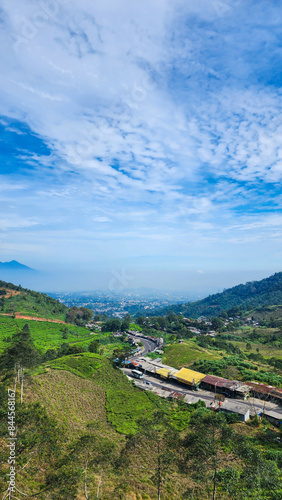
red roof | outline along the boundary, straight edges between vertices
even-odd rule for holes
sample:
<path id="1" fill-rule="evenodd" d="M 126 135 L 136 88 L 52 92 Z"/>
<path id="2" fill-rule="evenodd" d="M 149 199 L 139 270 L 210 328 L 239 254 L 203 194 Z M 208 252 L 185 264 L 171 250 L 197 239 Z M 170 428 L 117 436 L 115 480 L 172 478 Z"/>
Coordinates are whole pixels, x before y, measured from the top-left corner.
<path id="1" fill-rule="evenodd" d="M 212 375 L 206 375 L 201 381 L 207 383 L 216 387 L 224 388 L 228 388 L 232 389 L 238 386 L 238 381 L 234 381 L 220 377 Z"/>
<path id="2" fill-rule="evenodd" d="M 256 382 L 247 382 L 246 385 L 250 386 L 255 390 L 258 392 L 265 394 L 268 394 L 273 391 L 272 390 L 276 389 L 275 387 Z"/>

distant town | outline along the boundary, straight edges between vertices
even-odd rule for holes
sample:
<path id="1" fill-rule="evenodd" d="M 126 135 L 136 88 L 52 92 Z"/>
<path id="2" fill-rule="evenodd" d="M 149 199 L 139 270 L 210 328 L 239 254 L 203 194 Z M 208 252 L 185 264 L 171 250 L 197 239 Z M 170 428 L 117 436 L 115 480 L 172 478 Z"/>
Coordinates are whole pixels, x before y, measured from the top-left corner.
<path id="1" fill-rule="evenodd" d="M 86 307 L 92 310 L 96 314 L 106 314 L 107 316 L 120 318 L 124 317 L 127 313 L 134 315 L 137 313 L 144 314 L 151 312 L 160 308 L 167 307 L 171 304 L 180 303 L 186 303 L 192 301 L 199 300 L 203 296 L 181 292 L 165 292 L 158 290 L 145 289 L 135 290 L 126 289 L 114 292 L 108 290 L 104 290 L 89 292 L 60 292 L 49 293 L 50 296 L 58 300 L 69 307 L 77 306 L 78 307 Z"/>

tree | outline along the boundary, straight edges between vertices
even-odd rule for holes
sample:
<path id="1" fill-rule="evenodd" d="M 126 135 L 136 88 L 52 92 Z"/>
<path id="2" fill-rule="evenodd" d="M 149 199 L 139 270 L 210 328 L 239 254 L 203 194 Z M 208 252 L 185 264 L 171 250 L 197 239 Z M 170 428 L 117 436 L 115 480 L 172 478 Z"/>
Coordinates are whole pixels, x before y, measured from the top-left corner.
<path id="1" fill-rule="evenodd" d="M 125 331 L 129 330 L 130 324 L 128 320 L 124 319 L 121 324 L 121 331 Z"/>
<path id="2" fill-rule="evenodd" d="M 13 342 L 22 341 L 28 342 L 31 341 L 31 334 L 29 326 L 28 322 L 27 324 L 26 322 L 21 331 L 13 335 L 12 340 Z"/>
<path id="3" fill-rule="evenodd" d="M 6 348 L 3 352 L 0 357 L 0 369 L 5 370 L 10 370 L 14 368 L 15 364 L 17 364 L 23 367 L 29 367 L 37 365 L 41 360 L 41 356 L 40 352 L 36 349 L 32 340 L 29 325 L 26 323 L 20 332 L 13 335 L 11 345 Z"/>
<path id="4" fill-rule="evenodd" d="M 223 328 L 224 327 L 224 323 L 223 322 L 220 318 L 216 317 L 215 318 L 211 318 L 213 319 L 211 320 L 213 329 L 217 331 Z"/>
<path id="5" fill-rule="evenodd" d="M 105 332 L 110 332 L 119 331 L 121 328 L 121 322 L 119 319 L 115 318 L 114 319 L 110 319 L 105 322 L 102 327 L 102 331 Z"/>
<path id="6" fill-rule="evenodd" d="M 281 478 L 276 464 L 265 459 L 261 451 L 257 449 L 247 437 L 234 431 L 227 421 L 223 413 L 214 413 L 208 410 L 198 410 L 191 418 L 189 431 L 183 441 L 183 446 L 185 454 L 185 459 L 182 463 L 182 467 L 199 485 L 198 489 L 205 485 L 206 493 L 211 494 L 213 500 L 217 498 L 217 492 L 219 488 L 228 494 L 229 498 L 241 500 L 245 498 L 251 499 L 266 498 L 274 500 L 280 498 L 277 493 L 281 487 Z"/>
<path id="7" fill-rule="evenodd" d="M 64 463 L 67 464 L 75 462 L 83 471 L 83 483 L 84 495 L 86 499 L 90 498 L 88 495 L 89 482 L 88 477 L 94 471 L 99 471 L 99 478 L 97 482 L 97 488 L 95 498 L 100 499 L 100 492 L 103 479 L 109 468 L 115 461 L 117 457 L 117 453 L 116 444 L 106 437 L 99 435 L 92 434 L 90 435 L 85 435 L 80 438 L 74 443 L 72 445 L 72 450 L 68 456 L 64 458 Z M 91 484 L 93 484 L 93 476 L 91 479 Z"/>
<path id="8" fill-rule="evenodd" d="M 68 335 L 69 331 L 67 327 L 66 326 L 63 330 L 62 337 L 63 339 L 67 339 L 68 337 Z"/>
<path id="9" fill-rule="evenodd" d="M 98 340 L 94 340 L 89 344 L 88 348 L 89 352 L 94 353 L 98 353 L 99 347 L 99 342 Z"/>
<path id="10" fill-rule="evenodd" d="M 130 324 L 131 318 L 130 313 L 126 313 L 125 318 L 124 316 L 124 320 L 128 321 Z"/>
<path id="11" fill-rule="evenodd" d="M 81 309 L 82 313 L 82 317 L 83 321 L 87 322 L 91 320 L 93 317 L 93 311 L 85 307 L 82 307 Z"/>
<path id="12" fill-rule="evenodd" d="M 145 318 L 144 320 L 144 317 L 140 316 L 139 316 L 136 321 L 137 321 L 137 324 L 141 326 L 143 326 Z"/>
<path id="13" fill-rule="evenodd" d="M 122 451 L 119 463 L 119 467 L 127 471 L 136 467 L 136 461 L 138 461 L 140 469 L 147 471 L 152 482 L 156 485 L 158 493 L 158 500 L 161 499 L 162 492 L 165 486 L 167 476 L 175 470 L 177 461 L 176 459 L 179 440 L 178 432 L 173 428 L 163 412 L 155 412 L 152 419 L 143 419 L 139 420 L 139 432 L 135 435 L 129 435 L 125 446 Z"/>
<path id="14" fill-rule="evenodd" d="M 123 346 L 125 347 L 114 349 L 112 355 L 111 359 L 117 364 L 119 365 L 119 366 L 123 364 L 125 360 L 127 360 L 130 356 L 132 352 L 132 347 L 128 346 Z"/>
<path id="15" fill-rule="evenodd" d="M 221 451 L 231 443 L 232 434 L 229 429 L 224 415 L 200 409 L 192 416 L 190 424 L 190 429 L 183 442 L 184 450 L 186 450 L 183 466 L 184 470 L 190 472 L 193 479 L 205 485 L 208 491 L 212 490 L 212 499 L 215 500 L 218 483 L 218 473 L 221 467 L 234 459 L 232 451 L 228 456 Z"/>

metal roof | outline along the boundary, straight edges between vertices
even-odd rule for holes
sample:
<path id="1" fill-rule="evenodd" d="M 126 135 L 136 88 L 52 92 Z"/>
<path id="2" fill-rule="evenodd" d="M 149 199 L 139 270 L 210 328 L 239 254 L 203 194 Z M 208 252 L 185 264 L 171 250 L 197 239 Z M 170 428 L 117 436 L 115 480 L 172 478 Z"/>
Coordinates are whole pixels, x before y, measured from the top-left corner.
<path id="1" fill-rule="evenodd" d="M 177 372 L 178 370 L 170 366 L 163 364 L 161 358 L 158 358 L 154 360 L 148 357 L 140 357 L 139 360 L 142 365 L 143 369 L 154 373 L 158 373 L 158 371 L 162 369 L 166 370 L 171 374 Z"/>
<path id="2" fill-rule="evenodd" d="M 233 385 L 235 381 L 231 381 L 231 380 L 216 376 L 212 375 L 206 375 L 202 380 L 202 382 L 207 383 L 214 386 L 219 387 L 227 387 L 230 383 L 230 385 L 232 384 Z"/>
<path id="3" fill-rule="evenodd" d="M 250 410 L 249 411 L 249 407 L 243 404 L 238 403 L 233 401 L 225 400 L 222 406 L 223 411 L 224 409 L 237 413 L 241 415 L 248 415 Z"/>
<path id="4" fill-rule="evenodd" d="M 157 369 L 156 373 L 161 376 L 167 378 L 168 378 L 169 374 L 170 374 L 169 370 L 165 368 L 162 368 L 158 370 Z"/>
<path id="5" fill-rule="evenodd" d="M 275 387 L 256 382 L 248 382 L 247 384 L 257 392 L 259 393 L 268 394 L 272 392 L 272 390 L 276 389 Z"/>
<path id="6" fill-rule="evenodd" d="M 182 369 L 175 373 L 173 378 L 175 378 L 180 381 L 194 385 L 198 384 L 205 376 L 206 375 L 186 368 L 182 368 Z"/>
<path id="7" fill-rule="evenodd" d="M 248 392 L 249 388 L 246 384 L 243 384 L 243 383 L 236 380 L 231 380 L 216 376 L 212 375 L 207 375 L 203 378 L 202 382 L 207 383 L 215 387 L 215 391 L 217 387 L 218 388 L 229 389 L 235 391 L 244 392 Z"/>

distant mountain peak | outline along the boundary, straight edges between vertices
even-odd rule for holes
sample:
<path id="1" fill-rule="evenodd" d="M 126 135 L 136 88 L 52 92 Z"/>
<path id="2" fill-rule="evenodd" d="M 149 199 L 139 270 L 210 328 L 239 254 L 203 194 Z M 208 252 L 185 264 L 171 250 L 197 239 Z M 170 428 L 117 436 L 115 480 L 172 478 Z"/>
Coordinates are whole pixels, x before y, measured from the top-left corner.
<path id="1" fill-rule="evenodd" d="M 22 264 L 15 260 L 12 260 L 8 262 L 0 262 L 0 270 L 13 270 L 18 271 L 22 270 L 29 271 L 33 271 L 35 270 L 31 268 L 23 264 Z"/>

